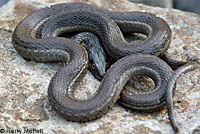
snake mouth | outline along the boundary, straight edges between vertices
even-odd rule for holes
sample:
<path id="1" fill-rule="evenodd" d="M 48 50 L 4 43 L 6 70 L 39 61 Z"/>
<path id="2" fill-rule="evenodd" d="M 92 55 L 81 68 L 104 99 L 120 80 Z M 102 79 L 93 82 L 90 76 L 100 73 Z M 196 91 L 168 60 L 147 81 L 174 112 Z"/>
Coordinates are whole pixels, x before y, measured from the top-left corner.
<path id="1" fill-rule="evenodd" d="M 105 68 L 102 66 L 100 66 L 104 64 L 101 64 L 101 62 L 96 66 L 94 68 L 94 64 L 89 63 L 89 67 L 88 68 L 89 70 L 97 80 L 101 81 L 103 78 L 105 74 Z"/>

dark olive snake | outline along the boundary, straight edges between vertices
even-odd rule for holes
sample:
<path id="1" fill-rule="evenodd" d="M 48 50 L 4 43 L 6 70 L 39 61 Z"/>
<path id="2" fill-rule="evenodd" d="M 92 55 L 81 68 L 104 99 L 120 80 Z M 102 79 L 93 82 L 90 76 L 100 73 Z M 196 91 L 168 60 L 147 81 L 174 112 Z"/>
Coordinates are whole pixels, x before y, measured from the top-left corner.
<path id="1" fill-rule="evenodd" d="M 121 92 L 120 103 L 130 108 L 147 111 L 157 109 L 163 106 L 165 99 L 167 84 L 172 73 L 171 68 L 163 61 L 155 56 L 162 56 L 164 52 L 168 49 L 171 39 L 171 31 L 167 23 L 162 19 L 150 13 L 136 12 L 113 12 L 101 9 L 95 6 L 81 3 L 70 3 L 66 4 L 59 4 L 44 8 L 30 15 L 20 22 L 13 33 L 12 42 L 18 54 L 26 59 L 41 62 L 63 62 L 67 64 L 58 70 L 51 80 L 48 90 L 49 99 L 52 106 L 63 116 L 72 121 L 89 121 L 100 117 L 110 109 L 118 99 Z M 78 83 L 83 77 L 87 70 L 88 62 L 88 57 L 87 52 L 83 46 L 71 39 L 60 37 L 64 34 L 72 35 L 81 32 L 90 32 L 97 35 L 106 51 L 113 59 L 118 60 L 106 73 L 99 88 L 93 97 L 87 100 L 76 100 L 71 94 Z M 145 94 L 138 94 L 136 93 L 130 96 L 121 91 L 127 82 L 133 75 L 145 75 L 153 79 L 155 83 L 155 90 Z M 123 34 L 126 33 L 136 33 L 134 32 L 148 35 L 145 41 L 138 43 L 137 42 L 129 43 L 124 39 Z"/>

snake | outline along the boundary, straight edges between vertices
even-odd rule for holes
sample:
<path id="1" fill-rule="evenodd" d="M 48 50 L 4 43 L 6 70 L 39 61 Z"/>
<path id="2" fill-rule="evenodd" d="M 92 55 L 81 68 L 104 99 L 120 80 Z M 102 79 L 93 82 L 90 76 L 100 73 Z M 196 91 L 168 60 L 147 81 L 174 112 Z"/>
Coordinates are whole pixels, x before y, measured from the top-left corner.
<path id="1" fill-rule="evenodd" d="M 41 9 L 25 18 L 18 24 L 13 33 L 12 40 L 13 45 L 19 55 L 28 60 L 33 60 L 39 62 L 62 62 L 66 64 L 59 68 L 51 80 L 48 89 L 49 100 L 52 106 L 60 115 L 64 116 L 67 120 L 83 122 L 93 120 L 101 116 L 111 109 L 121 94 L 120 101 L 126 106 L 133 109 L 139 109 L 147 111 L 156 109 L 162 106 L 165 100 L 165 94 L 168 80 L 172 73 L 172 69 L 163 61 L 156 56 L 162 56 L 167 50 L 171 41 L 171 31 L 167 23 L 162 19 L 151 13 L 137 12 L 114 12 L 96 7 L 96 6 L 83 3 L 62 3 Z M 105 49 L 109 56 L 118 61 L 112 65 L 105 74 L 97 91 L 92 97 L 86 100 L 78 100 L 73 97 L 73 92 L 82 78 L 84 77 L 88 67 L 88 55 L 86 49 L 82 44 L 78 43 L 72 39 L 62 37 L 63 34 L 67 34 L 72 35 L 81 32 L 91 32 L 98 36 L 103 47 Z M 135 75 L 145 75 L 151 78 L 155 83 L 155 90 L 145 94 L 141 94 L 135 93 L 132 98 L 121 91 L 129 79 Z M 138 42 L 129 43 L 124 39 L 123 34 L 136 32 L 144 34 L 148 37 L 143 42 L 137 43 Z"/>
<path id="2" fill-rule="evenodd" d="M 172 75 L 170 76 L 170 80 L 167 86 L 166 99 L 167 108 L 168 112 L 168 115 L 174 131 L 177 133 L 180 131 L 178 126 L 176 122 L 174 117 L 173 106 L 172 94 L 176 81 L 181 75 L 181 74 L 186 73 L 190 71 L 194 70 L 200 67 L 198 63 L 199 62 L 193 61 L 188 61 L 187 63 L 177 69 L 178 70 L 173 71 Z"/>

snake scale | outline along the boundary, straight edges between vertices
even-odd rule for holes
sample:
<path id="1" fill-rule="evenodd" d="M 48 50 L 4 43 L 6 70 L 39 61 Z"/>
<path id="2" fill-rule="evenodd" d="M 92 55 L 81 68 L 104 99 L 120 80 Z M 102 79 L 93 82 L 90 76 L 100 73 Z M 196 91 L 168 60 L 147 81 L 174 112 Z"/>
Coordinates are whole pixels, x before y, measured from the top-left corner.
<path id="1" fill-rule="evenodd" d="M 15 48 L 19 55 L 29 60 L 33 60 L 39 62 L 62 62 L 66 64 L 59 69 L 53 77 L 50 82 L 48 90 L 48 94 L 51 105 L 56 109 L 58 113 L 72 121 L 89 121 L 100 117 L 110 109 L 118 99 L 121 92 L 120 103 L 130 108 L 147 111 L 158 109 L 163 106 L 165 99 L 165 94 L 167 86 L 167 83 L 172 73 L 172 69 L 163 61 L 155 56 L 162 56 L 169 46 L 171 41 L 171 31 L 167 23 L 162 19 L 150 13 L 136 12 L 113 12 L 96 7 L 92 5 L 81 3 L 69 3 L 67 4 L 59 4 L 44 8 L 30 15 L 20 22 L 13 33 L 12 41 Z M 81 32 L 90 32 L 97 35 L 107 53 L 114 59 L 118 61 L 112 65 L 106 73 L 99 88 L 93 96 L 87 100 L 78 100 L 73 97 L 72 93 L 87 71 L 88 63 L 88 55 L 86 49 L 80 44 L 71 39 L 61 37 L 62 34 L 79 33 Z M 152 91 L 145 94 L 140 94 L 136 93 L 131 96 L 121 91 L 129 79 L 135 75 L 145 75 L 151 78 L 155 83 L 155 90 Z M 143 41 L 139 43 L 135 42 L 129 43 L 124 39 L 123 34 L 126 33 L 136 33 L 134 32 L 144 34 L 148 37 Z"/>

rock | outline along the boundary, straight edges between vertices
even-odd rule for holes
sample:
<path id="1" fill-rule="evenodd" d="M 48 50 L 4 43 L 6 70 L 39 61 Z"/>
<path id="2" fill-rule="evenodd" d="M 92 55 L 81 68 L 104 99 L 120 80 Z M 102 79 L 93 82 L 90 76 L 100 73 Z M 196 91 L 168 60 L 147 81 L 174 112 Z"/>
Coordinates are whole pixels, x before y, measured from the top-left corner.
<path id="1" fill-rule="evenodd" d="M 145 0 L 129 0 L 130 2 L 139 3 L 140 3 L 151 6 L 163 7 L 172 8 L 173 6 L 173 0 L 165 0 L 159 1 L 161 0 L 147 0 L 149 1 Z"/>
<path id="2" fill-rule="evenodd" d="M 48 100 L 47 91 L 48 85 L 50 80 L 58 68 L 58 64 L 48 63 L 38 63 L 31 61 L 29 62 L 25 60 L 17 54 L 11 42 L 12 32 L 18 23 L 26 16 L 39 9 L 53 4 L 65 2 L 67 0 L 45 0 L 41 1 L 35 0 L 30 1 L 28 0 L 12 0 L 0 8 L 0 121 L 0 131 L 8 133 L 12 131 L 23 131 L 25 129 L 30 132 L 38 132 L 43 131 L 43 133 L 66 133 L 70 134 L 79 133 L 93 134 L 106 133 L 124 133 L 129 134 L 133 133 L 142 134 L 146 133 L 150 134 L 153 133 L 166 134 L 173 133 L 165 108 L 158 112 L 150 114 L 146 114 L 128 110 L 117 104 L 109 112 L 99 119 L 85 123 L 70 122 L 59 116 L 50 105 Z M 200 58 L 200 42 L 199 38 L 200 28 L 200 16 L 195 14 L 184 12 L 177 10 L 172 10 L 148 7 L 141 4 L 134 4 L 124 0 L 94 0 L 74 0 L 76 2 L 85 2 L 95 4 L 101 7 L 115 11 L 144 11 L 153 13 L 167 21 L 172 31 L 172 43 L 167 52 L 167 56 L 178 60 L 186 60 L 188 56 L 195 56 Z M 200 74 L 199 69 L 183 75 L 178 79 L 174 96 L 175 114 L 182 134 L 187 134 L 193 131 L 197 132 L 200 122 Z M 89 72 L 76 92 L 81 100 L 94 93 L 100 83 L 95 80 Z M 73 0 L 68 0 L 67 2 L 71 2 Z"/>
<path id="3" fill-rule="evenodd" d="M 0 3 L 0 7 L 7 3 L 9 1 L 7 0 L 1 0 Z"/>
<path id="4" fill-rule="evenodd" d="M 179 9 L 185 11 L 192 12 L 200 14 L 200 4 L 198 0 L 189 0 L 191 1 L 185 0 L 176 0 L 172 1 L 174 2 L 174 8 Z"/>

